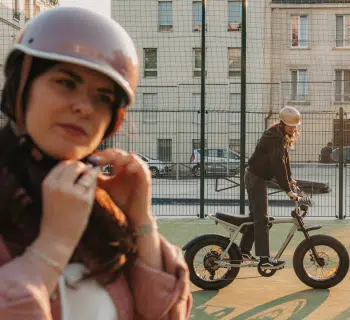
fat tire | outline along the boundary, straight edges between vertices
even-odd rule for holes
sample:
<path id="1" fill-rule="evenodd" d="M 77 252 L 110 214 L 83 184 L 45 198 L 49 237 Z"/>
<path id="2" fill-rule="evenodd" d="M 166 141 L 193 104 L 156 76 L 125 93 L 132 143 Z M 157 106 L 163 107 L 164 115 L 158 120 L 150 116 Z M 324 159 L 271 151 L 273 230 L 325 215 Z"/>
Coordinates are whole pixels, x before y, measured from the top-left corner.
<path id="1" fill-rule="evenodd" d="M 234 268 L 228 269 L 226 275 L 221 280 L 213 281 L 206 281 L 202 279 L 197 276 L 194 269 L 193 262 L 195 256 L 199 250 L 206 246 L 215 245 L 221 247 L 223 250 L 226 249 L 229 243 L 229 239 L 224 237 L 220 238 L 212 237 L 199 240 L 185 252 L 185 260 L 188 266 L 190 275 L 190 279 L 193 284 L 202 289 L 207 290 L 215 290 L 223 288 L 227 286 L 232 283 L 237 276 L 239 272 L 240 268 Z M 240 255 L 232 245 L 228 251 L 228 253 L 230 260 L 240 260 Z"/>
<path id="2" fill-rule="evenodd" d="M 340 283 L 345 277 L 349 269 L 349 256 L 348 252 L 342 243 L 338 240 L 330 236 L 326 235 L 314 235 L 310 237 L 310 242 L 306 239 L 299 244 L 294 253 L 293 260 L 293 264 L 294 270 L 298 278 L 306 285 L 316 289 L 327 289 L 332 287 Z M 322 281 L 313 279 L 308 276 L 304 268 L 303 263 L 304 258 L 311 246 L 317 246 L 319 245 L 327 246 L 333 249 L 337 253 L 340 260 L 338 270 L 335 276 L 327 280 Z"/>

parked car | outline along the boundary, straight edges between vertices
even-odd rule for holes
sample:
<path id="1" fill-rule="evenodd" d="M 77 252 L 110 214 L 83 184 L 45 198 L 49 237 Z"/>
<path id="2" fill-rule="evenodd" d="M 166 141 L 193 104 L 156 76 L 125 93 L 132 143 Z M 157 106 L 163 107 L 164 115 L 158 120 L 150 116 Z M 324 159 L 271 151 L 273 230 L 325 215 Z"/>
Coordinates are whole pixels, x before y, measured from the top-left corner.
<path id="1" fill-rule="evenodd" d="M 152 174 L 152 177 L 156 177 L 161 176 L 167 173 L 171 170 L 171 166 L 167 164 L 160 160 L 156 159 L 150 157 L 140 153 L 136 153 L 141 159 L 147 163 L 149 167 Z"/>
<path id="2" fill-rule="evenodd" d="M 347 147 L 343 147 L 344 160 L 346 163 L 350 163 L 350 146 L 345 146 Z M 339 161 L 339 148 L 337 148 L 333 150 L 332 155 L 334 161 L 337 162 Z"/>
<path id="3" fill-rule="evenodd" d="M 239 153 L 229 149 L 217 148 L 213 148 L 211 149 L 207 148 L 204 155 L 205 159 L 205 174 L 224 175 L 235 175 L 239 172 L 240 168 L 240 158 L 241 158 Z M 200 163 L 201 149 L 194 149 L 191 156 L 190 161 L 192 172 L 194 176 L 200 176 Z"/>

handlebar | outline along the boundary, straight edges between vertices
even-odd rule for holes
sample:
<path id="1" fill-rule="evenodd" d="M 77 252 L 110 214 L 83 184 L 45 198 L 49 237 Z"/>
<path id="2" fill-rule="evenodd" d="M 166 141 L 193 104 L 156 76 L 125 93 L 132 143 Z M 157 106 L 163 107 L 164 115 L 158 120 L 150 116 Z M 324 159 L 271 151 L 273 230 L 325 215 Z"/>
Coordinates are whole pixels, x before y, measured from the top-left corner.
<path id="1" fill-rule="evenodd" d="M 295 201 L 299 204 L 299 205 L 304 204 L 308 206 L 312 206 L 314 205 L 314 201 L 308 196 L 306 196 L 304 192 L 297 186 L 295 185 L 292 191 L 298 195 L 298 200 Z"/>

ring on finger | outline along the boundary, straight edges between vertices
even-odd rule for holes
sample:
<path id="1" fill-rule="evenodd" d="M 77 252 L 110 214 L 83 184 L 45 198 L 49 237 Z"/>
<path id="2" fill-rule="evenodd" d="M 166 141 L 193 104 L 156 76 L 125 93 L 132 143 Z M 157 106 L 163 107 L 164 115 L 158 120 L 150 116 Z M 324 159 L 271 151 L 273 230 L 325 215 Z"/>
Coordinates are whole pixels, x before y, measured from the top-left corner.
<path id="1" fill-rule="evenodd" d="M 93 177 L 90 176 L 92 175 L 87 174 L 83 176 L 75 183 L 78 184 L 87 188 L 91 187 L 91 185 L 92 185 L 94 181 Z"/>
<path id="2" fill-rule="evenodd" d="M 85 184 L 83 180 L 83 182 L 79 181 L 75 184 L 83 187 L 85 187 L 87 189 L 91 187 L 91 184 L 86 183 L 85 181 Z"/>

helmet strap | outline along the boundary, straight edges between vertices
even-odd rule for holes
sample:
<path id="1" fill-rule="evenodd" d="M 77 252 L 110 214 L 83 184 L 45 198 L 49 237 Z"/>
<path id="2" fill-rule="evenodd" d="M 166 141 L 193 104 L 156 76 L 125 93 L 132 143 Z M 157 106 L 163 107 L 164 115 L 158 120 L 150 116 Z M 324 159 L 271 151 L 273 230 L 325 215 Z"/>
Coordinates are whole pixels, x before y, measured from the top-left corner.
<path id="1" fill-rule="evenodd" d="M 17 131 L 21 134 L 27 133 L 26 132 L 25 123 L 25 119 L 23 107 L 23 97 L 24 89 L 26 85 L 32 63 L 32 57 L 28 55 L 24 55 L 24 59 L 23 61 L 18 90 L 16 100 L 15 112 L 16 122 Z"/>

